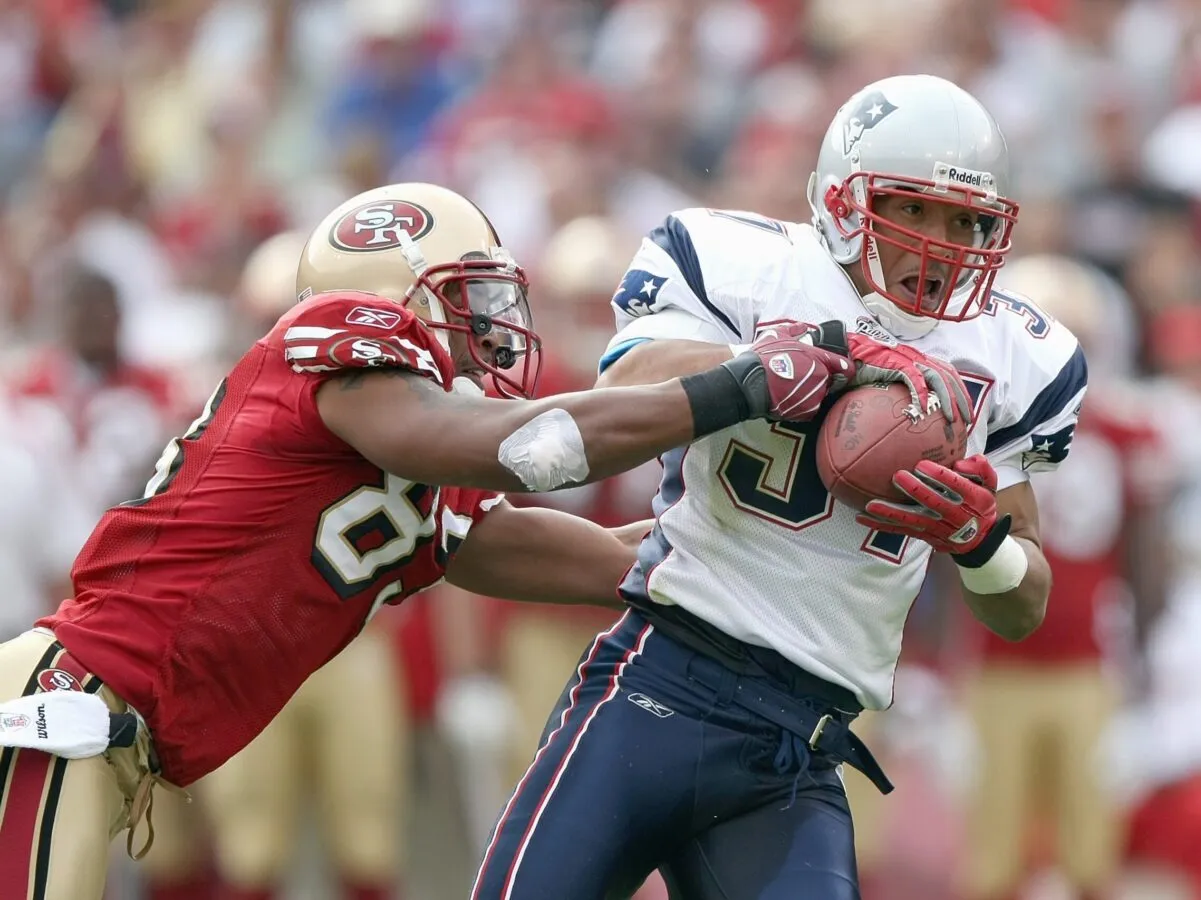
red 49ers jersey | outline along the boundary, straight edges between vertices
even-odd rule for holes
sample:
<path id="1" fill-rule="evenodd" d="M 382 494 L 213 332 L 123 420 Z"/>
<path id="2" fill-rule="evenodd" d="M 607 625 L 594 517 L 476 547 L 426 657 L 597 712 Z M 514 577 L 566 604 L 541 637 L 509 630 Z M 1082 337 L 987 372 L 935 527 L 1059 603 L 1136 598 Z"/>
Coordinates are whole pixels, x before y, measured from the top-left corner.
<path id="1" fill-rule="evenodd" d="M 437 582 L 471 525 L 500 500 L 494 492 L 417 484 L 378 469 L 325 428 L 315 405 L 316 390 L 332 373 L 347 366 L 400 365 L 449 383 L 449 361 L 426 329 L 395 304 L 369 296 L 360 304 L 332 299 L 309 301 L 294 308 L 233 367 L 186 433 L 167 447 L 142 497 L 108 510 L 74 563 L 75 596 L 39 624 L 51 628 L 70 652 L 144 716 L 153 735 L 166 779 L 185 786 L 222 764 L 263 729 L 310 674 L 339 652 L 384 603 L 393 604 Z"/>
<path id="2" fill-rule="evenodd" d="M 1038 498 L 1044 553 L 1052 569 L 1053 583 L 1043 623 L 1031 636 L 1015 644 L 986 632 L 985 650 L 989 658 L 1046 663 L 1066 663 L 1098 659 L 1105 649 L 1102 639 L 1106 609 L 1123 600 L 1126 585 L 1125 543 L 1127 523 L 1133 513 L 1158 500 L 1170 479 L 1159 433 L 1141 421 L 1124 396 L 1101 393 L 1091 396 L 1084 406 L 1071 443 L 1071 461 L 1053 472 L 1036 474 L 1032 481 Z"/>

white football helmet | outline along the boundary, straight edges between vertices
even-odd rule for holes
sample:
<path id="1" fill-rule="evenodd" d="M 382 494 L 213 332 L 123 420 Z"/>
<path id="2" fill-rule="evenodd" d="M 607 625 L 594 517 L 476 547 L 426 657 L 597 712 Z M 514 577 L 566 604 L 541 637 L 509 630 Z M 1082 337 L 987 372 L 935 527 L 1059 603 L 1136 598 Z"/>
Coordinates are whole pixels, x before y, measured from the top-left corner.
<path id="1" fill-rule="evenodd" d="M 1019 206 L 1006 196 L 1009 183 L 1007 144 L 995 121 L 979 101 L 949 81 L 926 74 L 887 78 L 864 87 L 839 109 L 825 135 L 808 189 L 813 223 L 835 261 L 844 266 L 859 261 L 871 291 L 862 302 L 883 326 L 902 339 L 913 339 L 931 331 L 940 320 L 963 321 L 981 313 L 994 279 L 1008 252 Z M 933 239 L 890 222 L 880 231 L 881 217 L 873 212 L 877 198 L 916 191 L 978 213 L 976 241 L 972 247 Z M 922 257 L 919 283 L 925 280 L 925 267 L 931 259 L 951 267 L 950 283 L 935 306 L 889 289 L 880 266 L 878 242 L 899 246 Z"/>

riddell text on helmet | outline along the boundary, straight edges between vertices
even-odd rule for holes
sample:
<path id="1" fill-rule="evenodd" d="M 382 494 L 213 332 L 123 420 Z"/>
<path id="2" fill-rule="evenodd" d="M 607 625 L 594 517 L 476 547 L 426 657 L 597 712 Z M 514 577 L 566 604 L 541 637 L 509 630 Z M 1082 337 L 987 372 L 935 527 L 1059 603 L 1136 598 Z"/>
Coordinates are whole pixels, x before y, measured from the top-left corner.
<path id="1" fill-rule="evenodd" d="M 990 190 L 995 189 L 995 179 L 991 172 L 956 167 L 943 162 L 935 163 L 932 179 L 936 185 L 943 186 L 953 183 Z"/>

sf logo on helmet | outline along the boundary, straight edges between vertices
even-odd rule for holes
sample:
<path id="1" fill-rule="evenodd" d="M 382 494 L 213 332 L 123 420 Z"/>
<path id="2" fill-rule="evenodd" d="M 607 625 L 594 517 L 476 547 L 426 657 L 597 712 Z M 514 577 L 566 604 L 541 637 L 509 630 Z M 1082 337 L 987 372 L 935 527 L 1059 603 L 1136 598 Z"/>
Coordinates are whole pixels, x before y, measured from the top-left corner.
<path id="1" fill-rule="evenodd" d="M 331 230 L 330 241 L 337 248 L 353 252 L 367 252 L 392 249 L 400 245 L 402 232 L 417 241 L 433 229 L 434 219 L 430 212 L 419 205 L 403 201 L 382 200 L 362 205 L 349 211 L 336 222 Z"/>

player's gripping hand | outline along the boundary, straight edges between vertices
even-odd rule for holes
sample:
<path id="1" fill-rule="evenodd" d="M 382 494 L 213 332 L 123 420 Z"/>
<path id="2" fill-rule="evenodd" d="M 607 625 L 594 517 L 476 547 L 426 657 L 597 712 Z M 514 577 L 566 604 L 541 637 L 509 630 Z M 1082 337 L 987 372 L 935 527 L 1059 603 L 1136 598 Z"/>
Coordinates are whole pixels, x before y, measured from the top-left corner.
<path id="1" fill-rule="evenodd" d="M 880 500 L 871 500 L 856 520 L 870 528 L 914 537 L 926 541 L 937 551 L 951 554 L 963 565 L 978 566 L 986 562 L 1008 534 L 1010 526 L 1009 515 L 998 518 L 996 505 L 997 473 L 984 455 L 976 455 L 957 462 L 951 468 L 926 460 L 919 462 L 913 471 L 901 470 L 893 477 L 893 484 L 911 499 L 912 503 L 897 503 Z"/>
<path id="2" fill-rule="evenodd" d="M 846 386 L 853 373 L 852 363 L 846 355 L 815 344 L 817 332 L 814 326 L 796 322 L 786 322 L 773 325 L 762 331 L 748 349 L 722 364 L 736 378 L 744 393 L 752 418 L 806 422 L 816 415 L 828 393 Z"/>
<path id="3" fill-rule="evenodd" d="M 855 364 L 856 370 L 850 382 L 851 387 L 865 384 L 902 382 L 907 386 L 918 414 L 927 414 L 940 409 L 949 422 L 954 422 L 957 415 L 967 426 L 971 424 L 971 405 L 969 396 L 960 376 L 953 366 L 905 345 L 889 345 L 857 333 L 847 336 L 848 354 Z"/>

